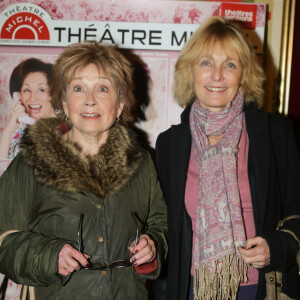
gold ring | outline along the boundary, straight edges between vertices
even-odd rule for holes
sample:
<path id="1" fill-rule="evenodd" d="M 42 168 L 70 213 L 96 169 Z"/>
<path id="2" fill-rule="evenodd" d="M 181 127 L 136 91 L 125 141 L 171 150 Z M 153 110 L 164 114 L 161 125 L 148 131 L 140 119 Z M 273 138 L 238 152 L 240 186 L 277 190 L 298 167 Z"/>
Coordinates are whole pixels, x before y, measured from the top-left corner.
<path id="1" fill-rule="evenodd" d="M 63 268 L 67 270 L 69 267 L 68 265 Z"/>

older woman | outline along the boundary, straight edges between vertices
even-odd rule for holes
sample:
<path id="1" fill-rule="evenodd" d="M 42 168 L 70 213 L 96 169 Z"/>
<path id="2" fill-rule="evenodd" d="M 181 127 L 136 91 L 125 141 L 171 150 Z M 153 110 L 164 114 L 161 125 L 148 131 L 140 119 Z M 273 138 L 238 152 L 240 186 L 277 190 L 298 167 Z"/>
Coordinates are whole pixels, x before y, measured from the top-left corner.
<path id="1" fill-rule="evenodd" d="M 176 64 L 175 71 L 175 97 L 181 105 L 186 107 L 181 116 L 181 124 L 172 127 L 158 137 L 156 147 L 158 172 L 168 209 L 168 232 L 169 252 L 166 278 L 157 283 L 157 299 L 264 299 L 267 292 L 269 299 L 279 299 L 269 294 L 276 291 L 275 278 L 270 277 L 276 270 L 282 274 L 282 292 L 295 300 L 300 298 L 300 280 L 296 257 L 299 251 L 300 223 L 300 206 L 299 153 L 296 147 L 289 121 L 278 116 L 268 114 L 258 109 L 262 106 L 263 96 L 263 73 L 250 46 L 237 26 L 220 17 L 213 17 L 200 27 L 192 36 L 185 46 Z M 287 217 L 282 228 L 276 230 L 277 222 Z"/>
<path id="2" fill-rule="evenodd" d="M 25 131 L 22 141 L 22 150 L 2 176 L 0 182 L 0 230 L 3 240 L 0 250 L 0 271 L 16 282 L 34 287 L 36 299 L 124 299 L 147 299 L 146 279 L 154 279 L 160 274 L 161 260 L 166 256 L 166 210 L 160 187 L 150 155 L 138 146 L 133 135 L 127 127 L 131 121 L 131 107 L 134 103 L 132 92 L 133 87 L 131 66 L 127 59 L 115 47 L 86 42 L 72 45 L 61 54 L 55 64 L 51 92 L 54 105 L 64 111 L 66 122 L 59 118 L 41 119 Z"/>
<path id="3" fill-rule="evenodd" d="M 54 110 L 51 104 L 51 98 L 49 92 L 49 84 L 53 71 L 53 65 L 34 58 L 29 58 L 15 67 L 11 75 L 9 84 L 10 94 L 13 99 L 12 107 L 9 115 L 7 124 L 2 133 L 0 140 L 0 158 L 5 159 L 13 159 L 19 151 L 19 144 L 20 138 L 27 124 L 33 124 L 35 120 L 42 118 L 52 117 L 55 115 Z"/>

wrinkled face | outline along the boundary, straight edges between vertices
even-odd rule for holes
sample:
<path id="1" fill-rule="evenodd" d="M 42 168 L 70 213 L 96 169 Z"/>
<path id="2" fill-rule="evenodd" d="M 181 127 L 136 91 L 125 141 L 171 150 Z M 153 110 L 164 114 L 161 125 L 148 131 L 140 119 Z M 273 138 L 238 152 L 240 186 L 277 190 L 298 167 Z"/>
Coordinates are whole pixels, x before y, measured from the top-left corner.
<path id="1" fill-rule="evenodd" d="M 207 55 L 200 58 L 193 68 L 194 86 L 195 93 L 202 107 L 215 112 L 223 110 L 227 104 L 233 100 L 238 91 L 243 79 L 243 69 L 237 53 L 231 49 L 224 50 L 220 43 L 215 43 L 209 50 Z"/>
<path id="2" fill-rule="evenodd" d="M 51 98 L 49 94 L 49 88 L 46 74 L 41 72 L 30 72 L 25 78 L 21 87 L 21 100 L 26 110 L 30 117 L 34 118 L 36 120 L 43 118 L 51 117 L 54 113 L 51 103 Z"/>
<path id="3" fill-rule="evenodd" d="M 74 78 L 67 87 L 66 100 L 63 104 L 65 114 L 69 117 L 73 125 L 72 131 L 74 139 L 78 140 L 89 135 L 96 136 L 105 142 L 108 136 L 110 129 L 122 112 L 124 104 L 119 101 L 117 89 L 112 78 L 110 78 L 107 74 L 100 70 L 93 63 L 75 71 Z"/>

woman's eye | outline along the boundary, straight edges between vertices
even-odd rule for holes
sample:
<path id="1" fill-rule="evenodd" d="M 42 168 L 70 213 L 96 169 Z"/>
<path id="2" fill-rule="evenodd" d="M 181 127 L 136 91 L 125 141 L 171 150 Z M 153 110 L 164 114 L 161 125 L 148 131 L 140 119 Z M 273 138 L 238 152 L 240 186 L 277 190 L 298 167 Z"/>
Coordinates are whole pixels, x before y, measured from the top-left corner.
<path id="1" fill-rule="evenodd" d="M 228 63 L 227 66 L 229 68 L 235 68 L 235 64 L 233 63 Z"/>
<path id="2" fill-rule="evenodd" d="M 74 89 L 75 92 L 81 92 L 82 90 L 83 89 L 79 86 L 75 86 Z"/>
<path id="3" fill-rule="evenodd" d="M 30 92 L 31 91 L 27 88 L 26 88 L 21 91 L 24 93 Z"/>
<path id="4" fill-rule="evenodd" d="M 100 87 L 99 91 L 102 92 L 107 92 L 108 90 L 108 88 L 106 87 Z"/>
<path id="5" fill-rule="evenodd" d="M 49 87 L 47 86 L 43 86 L 45 87 L 40 87 L 39 90 L 40 93 L 49 93 Z"/>
<path id="6" fill-rule="evenodd" d="M 201 66 L 209 66 L 210 65 L 209 61 L 203 61 L 202 63 L 201 61 Z"/>

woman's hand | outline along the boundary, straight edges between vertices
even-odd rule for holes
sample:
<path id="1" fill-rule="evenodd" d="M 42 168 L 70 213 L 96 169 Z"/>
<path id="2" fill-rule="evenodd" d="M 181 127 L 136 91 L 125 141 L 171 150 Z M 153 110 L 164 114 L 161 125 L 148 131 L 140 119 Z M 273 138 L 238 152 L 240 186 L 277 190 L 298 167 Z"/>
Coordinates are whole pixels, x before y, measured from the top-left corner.
<path id="1" fill-rule="evenodd" d="M 70 274 L 75 270 L 79 270 L 82 266 L 86 266 L 88 263 L 87 259 L 89 256 L 80 252 L 68 244 L 65 244 L 61 250 L 58 256 L 58 273 L 62 275 L 66 276 Z"/>
<path id="2" fill-rule="evenodd" d="M 244 247 L 245 248 L 241 247 L 238 248 L 242 258 L 243 258 L 244 262 L 250 266 L 256 268 L 262 268 L 266 266 L 270 263 L 270 252 L 268 244 L 266 240 L 259 236 L 254 238 L 248 239 L 246 242 L 246 246 Z"/>
<path id="3" fill-rule="evenodd" d="M 156 249 L 154 241 L 153 241 L 148 235 L 144 234 L 140 236 L 139 242 L 135 248 L 134 245 L 135 241 L 132 242 L 129 248 L 130 252 L 134 253 L 133 254 L 131 261 L 133 264 L 133 266 L 137 266 L 143 264 L 152 262 L 156 257 Z"/>
<path id="4" fill-rule="evenodd" d="M 21 103 L 20 101 L 14 101 L 8 118 L 8 121 L 4 129 L 3 128 L 2 134 L 0 138 L 0 158 L 3 159 L 7 159 L 9 155 L 9 151 L 11 142 L 14 136 L 15 131 L 17 130 L 19 126 L 18 117 L 20 116 L 27 115 L 24 107 Z"/>
<path id="5" fill-rule="evenodd" d="M 5 128 L 7 130 L 12 132 L 12 133 L 17 129 L 19 124 L 18 119 L 18 117 L 23 116 L 28 116 L 28 115 L 25 110 L 25 108 L 22 104 L 21 101 L 14 101 L 10 112 L 7 124 Z"/>

